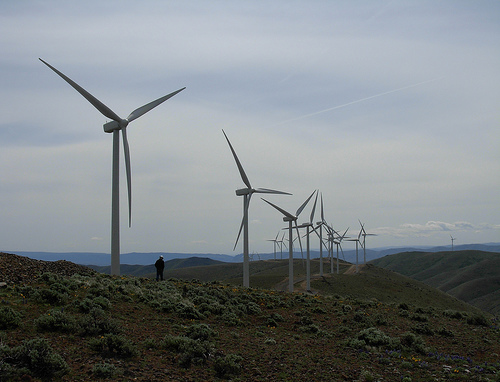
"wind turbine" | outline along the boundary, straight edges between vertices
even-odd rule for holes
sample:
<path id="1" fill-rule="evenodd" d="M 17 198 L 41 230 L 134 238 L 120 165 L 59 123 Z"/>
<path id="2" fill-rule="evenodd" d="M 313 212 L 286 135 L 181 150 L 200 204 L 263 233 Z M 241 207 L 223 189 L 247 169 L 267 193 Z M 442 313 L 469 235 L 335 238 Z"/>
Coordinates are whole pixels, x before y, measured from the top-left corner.
<path id="1" fill-rule="evenodd" d="M 310 236 L 309 238 L 310 233 L 309 229 L 315 225 L 313 224 L 315 211 L 318 197 L 318 192 L 316 189 L 316 196 L 315 200 L 310 216 L 309 222 L 301 224 L 298 228 L 306 228 L 306 244 L 307 252 L 306 275 L 306 289 L 307 291 L 311 291 L 310 282 L 311 277 L 310 272 Z"/>
<path id="2" fill-rule="evenodd" d="M 275 238 L 276 239 L 269 239 L 266 241 L 272 241 L 273 243 L 274 256 L 274 260 L 276 260 L 276 245 L 279 243 L 278 238 L 280 232 L 279 230 Z"/>
<path id="3" fill-rule="evenodd" d="M 326 223 L 324 217 L 324 213 L 323 202 L 322 193 L 320 194 L 321 214 L 321 221 L 317 222 L 317 227 L 319 227 L 320 251 L 320 276 L 323 276 L 323 238 L 322 236 L 323 232 L 322 228 Z"/>
<path id="4" fill-rule="evenodd" d="M 336 239 L 336 241 L 334 238 L 333 242 L 336 246 L 337 256 L 337 274 L 339 274 L 339 246 L 343 254 L 341 243 L 344 238 L 346 238 L 346 235 L 349 229 L 348 227 L 341 237 L 339 234 Z"/>
<path id="5" fill-rule="evenodd" d="M 362 242 L 360 240 L 360 239 L 362 232 L 362 230 L 361 229 L 357 237 L 358 238 L 352 239 L 348 239 L 348 241 L 355 241 L 356 243 L 356 273 L 358 273 L 358 243 Z"/>
<path id="6" fill-rule="evenodd" d="M 42 62 L 56 73 L 77 91 L 95 107 L 100 112 L 106 117 L 114 120 L 103 125 L 105 133 L 113 133 L 112 179 L 112 207 L 111 230 L 111 275 L 120 275 L 120 238 L 119 215 L 119 132 L 121 129 L 123 141 L 126 173 L 127 179 L 129 216 L 129 228 L 131 225 L 131 178 L 130 155 L 126 131 L 128 124 L 175 95 L 185 89 L 185 87 L 173 92 L 136 109 L 124 120 L 108 107 L 64 74 L 40 58 Z"/>
<path id="7" fill-rule="evenodd" d="M 361 234 L 363 238 L 361 245 L 363 249 L 364 259 L 364 263 L 366 266 L 366 245 L 365 247 L 366 236 L 376 236 L 376 234 L 374 234 L 366 233 L 365 229 L 364 228 L 364 223 L 363 225 L 359 219 L 358 220 L 361 226 Z"/>
<path id="8" fill-rule="evenodd" d="M 284 215 L 283 221 L 289 223 L 289 286 L 289 292 L 293 293 L 293 250 L 292 246 L 293 240 L 293 223 L 295 223 L 295 227 L 297 231 L 300 246 L 302 251 L 302 247 L 298 230 L 297 220 L 299 215 L 305 207 L 316 191 L 316 189 L 297 210 L 295 215 L 292 214 L 272 203 L 262 198 L 265 202 L 269 204 L 280 212 Z"/>
<path id="9" fill-rule="evenodd" d="M 284 239 L 285 233 L 283 233 L 281 240 L 277 242 L 280 244 L 280 258 L 282 261 L 283 257 L 283 253 L 282 248 L 283 250 L 283 245 L 288 249 L 284 241 Z"/>
<path id="10" fill-rule="evenodd" d="M 253 189 L 249 180 L 224 130 L 222 131 L 228 143 L 243 181 L 247 188 L 237 189 L 236 192 L 236 196 L 243 196 L 243 217 L 235 244 L 233 250 L 235 249 L 242 231 L 243 229 L 243 287 L 249 287 L 249 248 L 248 225 L 248 212 L 250 200 L 253 193 L 283 194 L 287 195 L 291 195 L 290 193 L 264 188 Z"/>
<path id="11" fill-rule="evenodd" d="M 454 250 L 454 242 L 456 239 L 457 238 L 453 238 L 450 234 L 452 246 L 452 253 Z"/>

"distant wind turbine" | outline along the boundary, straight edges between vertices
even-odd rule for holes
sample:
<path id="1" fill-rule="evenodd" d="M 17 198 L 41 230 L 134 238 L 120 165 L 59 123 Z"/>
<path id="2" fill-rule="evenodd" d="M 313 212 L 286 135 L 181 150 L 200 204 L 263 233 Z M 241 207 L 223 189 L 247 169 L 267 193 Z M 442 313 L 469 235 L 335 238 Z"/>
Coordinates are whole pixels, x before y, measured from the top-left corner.
<path id="1" fill-rule="evenodd" d="M 349 228 L 348 227 L 342 235 L 341 235 L 331 227 L 330 226 L 332 233 L 331 231 L 332 237 L 332 243 L 336 245 L 337 260 L 337 264 L 336 266 L 337 270 L 337 274 L 339 274 L 339 246 L 343 255 L 343 252 L 341 244 L 341 241 L 348 237 L 346 237 L 347 231 L 348 233 Z M 333 267 L 331 272 L 333 273 Z M 334 234 L 338 236 L 335 237 Z"/>
<path id="2" fill-rule="evenodd" d="M 313 207 L 311 211 L 309 222 L 301 224 L 298 228 L 306 228 L 306 250 L 307 254 L 306 273 L 306 290 L 310 292 L 311 291 L 310 282 L 311 278 L 310 269 L 310 228 L 314 226 L 314 217 L 318 196 L 318 191 L 316 191 L 316 196 Z"/>
<path id="3" fill-rule="evenodd" d="M 131 225 L 131 177 L 130 154 L 126 131 L 128 124 L 180 92 L 185 89 L 185 87 L 173 92 L 147 104 L 131 112 L 129 116 L 125 119 L 120 118 L 117 114 L 91 94 L 61 72 L 40 58 L 41 63 L 42 62 L 62 78 L 85 98 L 100 112 L 106 117 L 114 120 L 103 125 L 105 133 L 113 133 L 112 179 L 112 207 L 111 230 L 111 275 L 120 275 L 120 238 L 119 215 L 119 132 L 121 129 L 124 148 L 124 154 L 128 188 L 129 226 Z"/>
<path id="4" fill-rule="evenodd" d="M 348 239 L 348 241 L 352 241 L 356 242 L 356 273 L 358 273 L 358 266 L 359 262 L 358 257 L 358 243 L 361 243 L 360 238 L 362 234 L 362 230 L 361 229 L 357 237 L 358 238 L 352 239 Z"/>
<path id="5" fill-rule="evenodd" d="M 278 244 L 279 242 L 280 248 L 280 258 L 282 261 L 283 257 L 283 246 L 288 249 L 284 241 L 284 239 L 285 233 L 283 233 L 282 237 L 279 241 Z"/>
<path id="6" fill-rule="evenodd" d="M 323 276 L 323 244 L 324 246 L 323 239 L 323 226 L 327 224 L 324 218 L 324 210 L 322 194 L 321 192 L 320 197 L 320 204 L 321 210 L 320 208 L 321 216 L 321 220 L 316 223 L 317 225 L 316 230 L 319 226 L 319 230 L 320 250 L 320 276 Z"/>
<path id="7" fill-rule="evenodd" d="M 249 247 L 248 224 L 248 211 L 251 197 L 253 193 L 281 194 L 290 195 L 290 193 L 264 188 L 253 189 L 249 180 L 224 130 L 222 131 L 228 143 L 239 171 L 241 177 L 244 183 L 248 187 L 236 190 L 236 196 L 243 196 L 243 217 L 235 244 L 233 250 L 235 249 L 242 231 L 243 230 L 243 287 L 249 287 Z"/>
<path id="8" fill-rule="evenodd" d="M 292 214 L 272 203 L 262 198 L 265 202 L 269 204 L 280 212 L 284 215 L 283 221 L 289 223 L 288 231 L 289 229 L 289 292 L 293 293 L 293 250 L 292 246 L 293 242 L 293 223 L 295 223 L 295 227 L 297 231 L 300 246 L 302 247 L 299 234 L 297 222 L 298 217 L 305 207 L 316 191 L 316 189 L 297 210 L 295 215 Z"/>
<path id="9" fill-rule="evenodd" d="M 454 242 L 456 239 L 457 238 L 453 238 L 450 234 L 451 239 L 452 253 L 454 250 Z"/>
<path id="10" fill-rule="evenodd" d="M 276 246 L 279 242 L 278 237 L 280 232 L 279 230 L 275 238 L 276 239 L 269 239 L 266 241 L 272 241 L 273 243 L 274 256 L 274 260 L 276 260 Z"/>
<path id="11" fill-rule="evenodd" d="M 376 236 L 376 234 L 374 234 L 366 233 L 365 229 L 364 228 L 364 223 L 363 225 L 359 219 L 358 220 L 361 226 L 361 235 L 363 238 L 361 245 L 363 249 L 364 259 L 364 263 L 366 266 L 366 236 Z"/>

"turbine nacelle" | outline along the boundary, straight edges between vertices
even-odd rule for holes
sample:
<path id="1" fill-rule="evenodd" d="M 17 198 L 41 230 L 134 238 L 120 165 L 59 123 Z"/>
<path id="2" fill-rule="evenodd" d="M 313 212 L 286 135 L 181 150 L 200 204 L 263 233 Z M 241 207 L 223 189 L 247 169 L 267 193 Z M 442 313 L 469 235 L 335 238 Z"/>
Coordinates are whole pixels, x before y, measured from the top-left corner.
<path id="1" fill-rule="evenodd" d="M 255 190 L 250 188 L 242 188 L 244 189 L 239 189 L 235 191 L 236 195 L 238 196 L 242 196 L 251 194 L 256 191 Z"/>
<path id="2" fill-rule="evenodd" d="M 109 122 L 103 125 L 104 131 L 107 133 L 111 133 L 116 130 L 120 130 L 127 127 L 129 123 L 129 121 L 125 119 L 121 119 L 120 122 L 114 121 Z"/>

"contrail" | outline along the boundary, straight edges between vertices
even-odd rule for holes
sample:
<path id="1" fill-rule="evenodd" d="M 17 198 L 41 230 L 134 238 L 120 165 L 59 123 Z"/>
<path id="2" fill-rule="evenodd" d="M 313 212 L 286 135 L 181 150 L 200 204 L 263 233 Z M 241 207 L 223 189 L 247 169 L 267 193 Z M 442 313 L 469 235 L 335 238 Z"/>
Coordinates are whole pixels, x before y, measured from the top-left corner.
<path id="1" fill-rule="evenodd" d="M 395 89 L 374 95 L 353 101 L 340 105 L 339 105 L 319 111 L 313 113 L 307 114 L 291 119 L 276 124 L 273 126 L 284 124 L 286 123 L 303 119 L 334 110 L 358 103 L 378 97 L 397 92 L 418 86 L 431 82 L 441 79 L 443 77 L 439 77 L 433 79 L 427 80 L 414 84 Z"/>

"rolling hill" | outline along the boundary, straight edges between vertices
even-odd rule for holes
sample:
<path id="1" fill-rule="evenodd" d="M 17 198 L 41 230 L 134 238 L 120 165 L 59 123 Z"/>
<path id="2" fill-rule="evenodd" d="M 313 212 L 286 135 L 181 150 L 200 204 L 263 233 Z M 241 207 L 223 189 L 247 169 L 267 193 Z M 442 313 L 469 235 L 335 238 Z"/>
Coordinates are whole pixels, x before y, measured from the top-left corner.
<path id="1" fill-rule="evenodd" d="M 289 293 L 263 288 L 243 288 L 230 283 L 171 280 L 160 282 L 144 277 L 104 275 L 70 263 L 46 262 L 0 253 L 0 280 L 8 280 L 0 290 L 0 324 L 2 345 L 0 349 L 0 379 L 8 381 L 94 381 L 98 380 L 133 381 L 304 381 L 486 381 L 498 380 L 500 344 L 498 322 L 477 309 L 429 286 L 396 273 L 370 265 L 360 268 L 360 274 L 354 273 L 352 264 L 342 263 L 342 274 L 324 278 L 316 277 L 312 284 L 314 293 Z M 283 283 L 287 260 L 253 262 L 251 283 L 257 285 L 272 276 Z M 173 270 L 179 272 L 196 271 L 186 276 L 203 275 L 202 269 L 237 275 L 238 269 L 230 270 L 223 264 Z M 301 260 L 295 262 L 297 274 L 296 287 L 300 291 L 303 285 L 303 270 Z M 313 274 L 317 269 L 318 263 L 313 261 Z"/>
<path id="2" fill-rule="evenodd" d="M 408 252 L 390 255 L 370 262 L 379 267 L 394 271 L 434 287 L 483 310 L 495 314 L 500 314 L 500 253 L 496 253 L 473 250 L 451 251 L 433 253 L 427 252 Z"/>
<path id="3" fill-rule="evenodd" d="M 224 264 L 224 262 L 215 260 L 209 258 L 193 257 L 187 258 L 179 258 L 165 261 L 165 271 L 190 267 L 214 265 L 215 264 Z M 124 275 L 139 276 L 137 277 L 148 275 L 156 275 L 156 270 L 154 264 L 146 265 L 138 265 L 120 264 L 120 274 Z M 110 266 L 87 265 L 88 267 L 101 273 L 110 274 Z"/>

